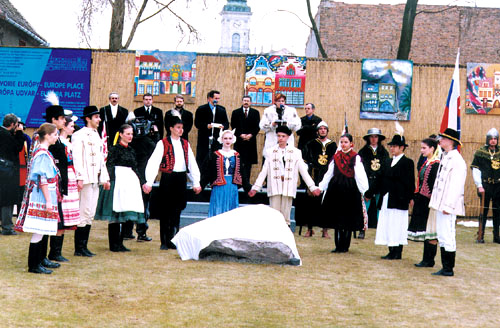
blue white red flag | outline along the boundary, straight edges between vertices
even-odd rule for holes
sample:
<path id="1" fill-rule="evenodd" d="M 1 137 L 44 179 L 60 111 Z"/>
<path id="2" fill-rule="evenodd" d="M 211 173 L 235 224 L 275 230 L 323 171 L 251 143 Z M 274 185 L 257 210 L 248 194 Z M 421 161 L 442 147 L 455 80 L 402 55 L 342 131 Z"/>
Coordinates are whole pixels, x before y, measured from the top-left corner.
<path id="1" fill-rule="evenodd" d="M 460 92 L 459 69 L 459 57 L 460 53 L 458 49 L 453 76 L 450 87 L 447 99 L 446 105 L 441 124 L 440 128 L 440 132 L 443 133 L 445 129 L 449 128 L 453 129 L 457 131 L 460 137 L 461 128 L 460 121 Z"/>

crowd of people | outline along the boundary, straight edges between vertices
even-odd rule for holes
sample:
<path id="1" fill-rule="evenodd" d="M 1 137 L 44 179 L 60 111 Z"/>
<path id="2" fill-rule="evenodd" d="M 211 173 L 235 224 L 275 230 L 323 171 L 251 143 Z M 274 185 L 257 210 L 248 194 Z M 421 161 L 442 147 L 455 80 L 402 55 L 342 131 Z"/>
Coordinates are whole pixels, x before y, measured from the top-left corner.
<path id="1" fill-rule="evenodd" d="M 5 115 L 0 133 L 0 199 L 3 235 L 15 235 L 17 231 L 32 232 L 28 260 L 28 272 L 47 273 L 69 260 L 62 256 L 64 231 L 75 230 L 74 256 L 96 256 L 88 247 L 93 219 L 108 221 L 109 250 L 113 252 L 129 252 L 122 241 L 136 238 L 132 232 L 135 224 L 138 243 L 153 240 L 147 233 L 151 208 L 155 207 L 160 224 L 160 250 L 176 249 L 172 239 L 179 229 L 181 212 L 186 208 L 188 184 L 197 195 L 208 185 L 211 189 L 209 218 L 239 207 L 239 187 L 252 198 L 266 185 L 270 207 L 280 211 L 289 226 L 292 205 L 295 201 L 297 225 L 308 227 L 304 237 L 313 237 L 315 225 L 322 228 L 322 238 L 329 238 L 328 229 L 334 229 L 335 253 L 348 253 L 353 235 L 363 239 L 367 228 L 376 228 L 375 244 L 388 246 L 389 252 L 382 259 L 400 260 L 408 240 L 424 242 L 423 259 L 416 267 L 433 267 L 439 244 L 443 267 L 435 275 L 452 276 L 456 252 L 455 229 L 456 215 L 464 215 L 464 191 L 466 165 L 457 148 L 461 145 L 458 131 L 450 129 L 422 140 L 415 186 L 415 164 L 405 154 L 407 144 L 402 127 L 398 124 L 387 151 L 382 143 L 386 138 L 378 128 L 369 129 L 364 138 L 366 144 L 356 153 L 352 135 L 345 131 L 336 142 L 328 138 L 329 125 L 315 114 L 315 106 L 311 102 L 304 105 L 306 116 L 300 117 L 295 108 L 286 105 L 286 95 L 276 94 L 273 105 L 265 109 L 261 118 L 259 111 L 251 107 L 251 97 L 243 96 L 241 107 L 234 110 L 229 121 L 226 109 L 220 105 L 221 93 L 212 89 L 207 95 L 207 104 L 200 106 L 194 114 L 184 108 L 183 95 L 174 96 L 175 107 L 165 112 L 153 105 L 153 96 L 145 93 L 142 106 L 130 112 L 119 104 L 119 96 L 115 91 L 109 95 L 109 104 L 99 109 L 95 106 L 84 107 L 82 118 L 86 125 L 77 130 L 76 117 L 59 105 L 55 94 L 49 95 L 45 116 L 46 122 L 39 127 L 31 140 L 23 131 L 25 126 L 15 114 Z M 484 200 L 484 219 L 488 213 L 489 202 L 493 202 L 494 242 L 499 243 L 500 205 L 500 152 L 498 148 L 498 132 L 494 128 L 487 133 L 486 145 L 476 152 L 471 167 L 478 194 Z M 258 163 L 257 135 L 261 129 L 265 134 L 262 168 L 253 184 L 249 181 L 252 166 Z M 193 125 L 198 129 L 196 158 L 191 148 L 188 137 Z M 480 224 L 477 241 L 484 244 L 485 218 Z M 12 223 L 13 205 L 18 205 L 17 223 Z M 159 185 L 152 198 L 153 186 L 160 171 Z M 294 132 L 299 136 L 298 148 L 295 147 Z"/>

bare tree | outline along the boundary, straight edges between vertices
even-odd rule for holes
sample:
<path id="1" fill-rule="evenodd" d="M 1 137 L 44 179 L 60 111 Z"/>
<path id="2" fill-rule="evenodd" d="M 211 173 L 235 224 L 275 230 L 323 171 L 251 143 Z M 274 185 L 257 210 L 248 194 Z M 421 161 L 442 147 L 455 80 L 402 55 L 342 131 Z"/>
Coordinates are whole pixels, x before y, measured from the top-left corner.
<path id="1" fill-rule="evenodd" d="M 308 15 L 311 22 L 311 28 L 315 36 L 319 51 L 321 54 L 322 58 L 328 58 L 328 56 L 322 45 L 320 34 L 315 20 L 312 14 L 310 2 L 310 0 L 306 0 L 308 12 Z"/>
<path id="2" fill-rule="evenodd" d="M 407 60 L 411 49 L 411 45 L 413 33 L 414 19 L 415 21 L 416 11 L 418 0 L 407 0 L 405 7 L 403 18 L 400 40 L 397 56 L 397 59 L 402 59 Z"/>
<path id="3" fill-rule="evenodd" d="M 78 26 L 82 37 L 85 43 L 90 47 L 90 36 L 92 32 L 92 28 L 95 24 L 94 19 L 95 14 L 101 13 L 110 5 L 112 9 L 111 23 L 109 35 L 109 51 L 118 51 L 124 49 L 128 49 L 134 37 L 136 31 L 139 25 L 166 10 L 172 14 L 178 22 L 177 28 L 184 33 L 186 28 L 190 37 L 194 36 L 195 39 L 199 39 L 198 31 L 190 24 L 172 9 L 171 6 L 176 0 L 170 0 L 166 3 L 159 0 L 143 0 L 138 11 L 134 0 L 82 0 L 82 10 L 78 20 Z M 127 11 L 131 17 L 135 13 L 132 27 L 125 44 L 123 45 L 124 24 Z M 142 18 L 146 8 L 152 1 L 157 8 L 155 12 L 148 17 Z M 188 2 L 191 0 L 184 0 Z"/>

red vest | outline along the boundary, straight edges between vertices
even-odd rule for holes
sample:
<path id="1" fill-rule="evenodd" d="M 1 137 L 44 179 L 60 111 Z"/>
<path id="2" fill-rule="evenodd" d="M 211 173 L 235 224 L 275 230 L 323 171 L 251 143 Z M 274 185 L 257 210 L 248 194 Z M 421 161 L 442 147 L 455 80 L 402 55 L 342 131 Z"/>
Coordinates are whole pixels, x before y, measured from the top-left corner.
<path id="1" fill-rule="evenodd" d="M 169 136 L 162 139 L 164 149 L 162 161 L 160 165 L 160 171 L 163 173 L 172 173 L 174 168 L 175 160 L 175 156 L 173 147 L 170 136 Z M 181 142 L 184 153 L 184 156 L 186 168 L 186 172 L 189 172 L 188 165 L 188 156 L 189 144 L 187 140 L 180 138 Z"/>

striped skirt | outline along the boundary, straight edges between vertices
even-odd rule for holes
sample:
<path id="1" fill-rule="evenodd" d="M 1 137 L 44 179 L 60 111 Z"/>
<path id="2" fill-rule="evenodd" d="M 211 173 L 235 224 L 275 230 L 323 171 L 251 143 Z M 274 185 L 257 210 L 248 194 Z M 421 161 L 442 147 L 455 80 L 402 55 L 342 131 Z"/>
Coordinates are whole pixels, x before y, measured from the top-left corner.
<path id="1" fill-rule="evenodd" d="M 63 195 L 62 205 L 62 209 L 64 221 L 64 226 L 74 226 L 80 224 L 80 212 L 79 195 L 77 187 L 77 183 L 75 171 L 73 166 L 68 166 L 68 195 Z"/>

